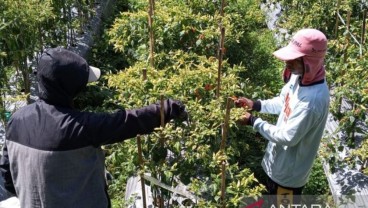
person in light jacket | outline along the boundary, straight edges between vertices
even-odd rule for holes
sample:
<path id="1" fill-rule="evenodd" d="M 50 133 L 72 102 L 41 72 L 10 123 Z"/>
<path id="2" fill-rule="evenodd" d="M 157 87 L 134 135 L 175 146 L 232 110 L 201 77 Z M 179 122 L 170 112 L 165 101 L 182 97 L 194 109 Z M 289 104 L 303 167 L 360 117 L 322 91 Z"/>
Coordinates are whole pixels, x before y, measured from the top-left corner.
<path id="1" fill-rule="evenodd" d="M 40 57 L 37 70 L 39 89 L 39 100 L 20 109 L 12 115 L 8 123 L 6 131 L 6 140 L 1 160 L 0 169 L 5 181 L 5 187 L 19 198 L 21 207 L 26 208 L 102 208 L 111 207 L 110 201 L 107 191 L 107 184 L 105 180 L 105 161 L 101 145 L 116 143 L 134 137 L 138 134 L 147 134 L 152 132 L 154 128 L 160 126 L 160 104 L 152 104 L 138 109 L 122 110 L 112 113 L 81 112 L 73 107 L 73 100 L 81 90 L 85 88 L 88 82 L 97 81 L 100 76 L 100 69 L 88 65 L 85 59 L 73 52 L 62 48 L 52 48 L 46 50 Z M 185 106 L 179 101 L 169 99 L 164 102 L 165 122 L 186 116 Z"/>
<path id="2" fill-rule="evenodd" d="M 249 111 L 240 118 L 239 123 L 245 125 L 250 125 L 268 141 L 267 149 L 262 161 L 262 166 L 268 177 L 267 188 L 269 194 L 274 195 L 281 195 L 285 196 L 300 195 L 308 180 L 314 160 L 316 156 L 324 130 L 329 110 L 329 100 L 330 102 L 329 90 L 325 78 L 325 74 L 324 61 L 327 50 L 327 38 L 320 30 L 306 28 L 299 30 L 292 38 L 287 46 L 276 51 L 272 54 L 277 58 L 285 62 L 286 67 L 283 74 L 283 78 L 286 83 L 283 87 L 280 94 L 272 99 L 264 100 L 254 100 L 243 97 L 235 101 L 236 106 L 245 106 L 251 110 L 263 113 L 278 114 L 278 119 L 275 125 L 253 115 Z"/>

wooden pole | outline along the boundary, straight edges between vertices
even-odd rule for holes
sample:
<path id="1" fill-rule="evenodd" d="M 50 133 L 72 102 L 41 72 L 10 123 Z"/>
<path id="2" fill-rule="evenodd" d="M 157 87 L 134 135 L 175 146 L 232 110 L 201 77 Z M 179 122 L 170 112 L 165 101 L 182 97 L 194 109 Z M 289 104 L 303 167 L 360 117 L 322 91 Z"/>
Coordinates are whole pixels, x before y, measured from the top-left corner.
<path id="1" fill-rule="evenodd" d="M 149 33 L 150 49 L 150 53 L 149 57 L 150 61 L 150 65 L 153 69 L 154 65 L 154 37 L 153 24 L 154 6 L 154 0 L 149 0 L 149 4 L 148 19 Z"/>
<path id="2" fill-rule="evenodd" d="M 225 0 L 222 0 L 221 2 L 220 15 L 221 16 L 219 26 L 220 24 L 220 37 L 218 53 L 218 75 L 217 80 L 216 97 L 219 98 L 220 96 L 221 83 L 222 69 L 222 65 L 224 50 L 224 49 L 225 29 L 222 24 L 222 19 L 224 16 L 224 14 Z"/>
<path id="3" fill-rule="evenodd" d="M 164 109 L 165 111 L 164 104 L 164 95 L 161 94 L 160 97 L 160 107 L 161 127 L 164 128 L 165 126 L 165 114 Z M 162 133 L 160 137 L 160 144 L 163 148 L 164 144 L 164 136 Z"/>
<path id="4" fill-rule="evenodd" d="M 225 0 L 222 0 L 221 3 L 220 14 L 222 18 L 224 16 L 224 14 Z"/>
<path id="5" fill-rule="evenodd" d="M 160 105 L 161 121 L 161 127 L 164 128 L 165 126 L 165 121 L 164 123 L 165 119 L 164 115 L 165 117 L 164 106 L 164 95 L 161 94 L 160 97 L 160 104 L 162 105 Z"/>
<path id="6" fill-rule="evenodd" d="M 160 97 L 160 107 L 161 123 L 161 127 L 164 128 L 165 126 L 165 114 L 164 109 L 165 111 L 164 104 L 164 95 L 161 94 Z M 163 133 L 161 133 L 160 138 L 160 148 L 164 148 L 165 141 Z M 159 203 L 160 208 L 163 208 L 164 206 L 164 196 L 162 195 L 159 197 L 160 200 Z M 159 171 L 159 175 L 163 174 L 161 173 L 163 172 Z M 161 193 L 162 194 L 162 191 Z"/>
<path id="7" fill-rule="evenodd" d="M 229 97 L 227 99 L 226 106 L 226 110 L 225 114 L 224 123 L 225 126 L 223 128 L 222 135 L 221 146 L 221 150 L 224 150 L 226 147 L 226 143 L 228 127 L 229 123 L 230 115 L 231 104 L 233 101 L 233 99 Z"/>
<path id="8" fill-rule="evenodd" d="M 228 131 L 230 115 L 230 104 L 234 101 L 230 98 L 227 98 L 226 109 L 224 121 L 224 123 L 222 126 L 222 131 L 221 150 L 222 154 L 225 154 L 226 147 L 226 143 Z M 222 207 L 225 208 L 226 206 L 225 193 L 226 195 L 226 161 L 224 160 L 221 165 L 221 197 Z"/>
<path id="9" fill-rule="evenodd" d="M 217 84 L 216 95 L 218 99 L 220 96 L 221 82 L 222 70 L 222 66 L 224 50 L 224 45 L 225 33 L 225 29 L 222 25 L 220 29 L 221 30 L 220 45 L 219 44 L 218 55 L 218 73 Z"/>
<path id="10" fill-rule="evenodd" d="M 335 28 L 335 33 L 334 31 L 335 35 L 335 38 L 337 38 L 338 28 L 339 16 L 338 18 L 339 12 L 339 11 L 341 0 L 338 0 L 337 5 L 336 13 Z"/>
<path id="11" fill-rule="evenodd" d="M 146 197 L 145 187 L 144 170 L 144 162 L 143 158 L 142 147 L 141 136 L 139 135 L 137 135 L 137 140 L 138 152 L 138 156 L 140 167 L 140 171 L 141 171 L 140 175 L 141 181 L 142 194 L 143 200 L 143 208 L 147 208 Z M 147 78 L 147 69 L 145 68 L 144 67 L 142 71 L 143 73 L 143 80 L 144 82 Z"/>
<path id="12" fill-rule="evenodd" d="M 147 80 L 147 68 L 143 68 L 142 72 L 143 74 L 143 81 Z"/>
<path id="13" fill-rule="evenodd" d="M 141 185 L 142 191 L 143 203 L 143 207 L 146 208 L 147 208 L 146 199 L 145 187 L 144 172 L 144 162 L 142 152 L 142 148 L 141 139 L 140 135 L 137 135 L 137 139 L 138 153 L 140 168 L 141 174 L 140 172 Z"/>
<path id="14" fill-rule="evenodd" d="M 346 63 L 348 58 L 348 48 L 350 43 L 349 39 L 350 23 L 351 11 L 348 11 L 347 16 L 347 20 L 346 24 L 347 30 L 347 34 L 345 36 L 345 43 L 346 41 L 343 52 L 343 57 L 344 63 Z M 338 107 L 339 113 L 342 112 L 342 97 L 340 97 L 338 102 L 339 106 Z M 345 71 L 343 69 L 340 74 L 341 78 L 342 77 L 345 75 Z M 341 87 L 345 86 L 344 85 L 344 81 L 342 79 L 341 83 Z"/>
<path id="15" fill-rule="evenodd" d="M 362 30 L 361 40 L 361 44 L 364 45 L 365 41 L 366 24 L 367 13 L 367 9 L 364 9 L 363 13 L 363 17 Z"/>

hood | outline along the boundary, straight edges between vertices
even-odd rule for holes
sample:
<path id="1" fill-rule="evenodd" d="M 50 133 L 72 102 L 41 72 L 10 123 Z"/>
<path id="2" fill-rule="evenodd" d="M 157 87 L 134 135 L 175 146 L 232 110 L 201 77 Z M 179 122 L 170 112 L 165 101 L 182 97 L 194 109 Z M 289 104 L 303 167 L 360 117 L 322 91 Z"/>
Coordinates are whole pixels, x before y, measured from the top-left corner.
<path id="1" fill-rule="evenodd" d="M 301 80 L 301 84 L 304 85 L 310 85 L 314 83 L 318 82 L 325 79 L 325 75 L 324 60 L 323 58 L 309 56 L 305 56 L 303 57 L 304 67 L 304 72 Z"/>
<path id="2" fill-rule="evenodd" d="M 62 48 L 51 48 L 53 49 L 48 49 L 40 56 L 37 71 L 39 91 L 39 98 L 50 104 L 59 106 L 72 107 L 74 97 L 86 87 L 89 77 L 89 67 L 85 59 L 75 53 Z"/>

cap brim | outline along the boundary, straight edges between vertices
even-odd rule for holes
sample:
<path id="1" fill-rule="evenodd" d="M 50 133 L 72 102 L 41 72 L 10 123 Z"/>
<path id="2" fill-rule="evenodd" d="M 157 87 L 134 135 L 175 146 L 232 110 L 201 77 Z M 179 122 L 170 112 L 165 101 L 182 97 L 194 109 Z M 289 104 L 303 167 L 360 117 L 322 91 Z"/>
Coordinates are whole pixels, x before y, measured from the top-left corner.
<path id="1" fill-rule="evenodd" d="M 100 69 L 92 66 L 89 66 L 89 73 L 88 82 L 92 82 L 97 81 L 100 77 L 101 73 Z"/>
<path id="2" fill-rule="evenodd" d="M 291 47 L 287 46 L 286 46 L 274 52 L 273 55 L 279 59 L 285 61 L 293 60 L 303 56 L 305 56 L 305 54 L 298 51 L 297 51 Z"/>

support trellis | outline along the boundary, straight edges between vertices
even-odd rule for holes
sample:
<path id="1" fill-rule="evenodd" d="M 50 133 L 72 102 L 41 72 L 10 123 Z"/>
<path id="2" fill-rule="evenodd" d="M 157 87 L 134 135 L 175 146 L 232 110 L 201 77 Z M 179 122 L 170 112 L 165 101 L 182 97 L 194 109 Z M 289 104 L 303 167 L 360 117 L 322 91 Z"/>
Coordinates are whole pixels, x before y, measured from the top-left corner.
<path id="1" fill-rule="evenodd" d="M 223 157 L 220 164 L 221 178 L 221 202 L 221 207 L 225 208 L 227 203 L 226 198 L 226 170 L 227 166 L 226 153 L 226 141 L 228 136 L 230 115 L 230 111 L 233 100 L 230 98 L 226 98 L 226 106 L 223 124 L 221 126 L 221 140 L 220 153 Z M 225 28 L 222 23 L 224 15 L 225 0 L 222 0 L 221 3 L 220 14 L 221 16 L 219 24 L 219 30 L 220 32 L 218 49 L 217 53 L 218 63 L 218 72 L 217 83 L 216 96 L 219 100 L 221 93 L 221 83 L 222 71 L 223 59 L 225 52 L 224 41 L 225 43 Z M 149 36 L 149 60 L 150 68 L 154 68 L 154 32 L 153 28 L 154 6 L 154 0 L 149 0 L 148 18 Z M 155 180 L 156 180 L 162 184 L 164 183 L 160 181 L 160 175 L 162 170 L 157 170 L 156 174 L 153 174 L 156 178 L 149 176 L 144 176 L 144 160 L 142 156 L 142 145 L 141 138 L 139 135 L 137 138 L 139 159 L 140 163 L 141 171 L 140 175 L 141 177 L 141 183 L 144 207 L 146 207 L 145 185 L 144 182 L 145 177 L 150 177 Z M 160 122 L 161 130 L 165 129 L 164 104 L 164 95 L 160 94 L 160 102 L 161 106 L 160 111 L 161 118 Z M 159 140 L 157 145 L 161 147 L 165 147 L 165 137 L 162 131 L 159 136 Z M 159 201 L 154 205 L 161 207 L 165 207 L 163 196 L 158 196 Z M 142 68 L 143 78 L 144 82 L 147 78 L 147 68 Z M 150 185 L 155 185 L 154 183 Z"/>
<path id="2" fill-rule="evenodd" d="M 221 85 L 222 69 L 223 58 L 225 50 L 224 46 L 225 36 L 225 28 L 222 24 L 222 20 L 224 16 L 224 14 L 225 0 L 221 0 L 220 15 L 220 21 L 219 25 L 220 33 L 220 37 L 218 53 L 218 75 L 217 80 L 216 97 L 219 98 L 220 96 Z M 227 98 L 226 105 L 226 110 L 225 115 L 224 122 L 222 125 L 222 135 L 220 151 L 223 156 L 226 156 L 226 143 L 228 131 L 229 122 L 230 114 L 230 103 L 233 102 L 231 98 Z M 221 206 L 224 208 L 226 207 L 226 160 L 222 160 L 224 161 L 221 161 Z"/>
<path id="3" fill-rule="evenodd" d="M 218 52 L 218 75 L 217 80 L 216 97 L 219 98 L 220 96 L 221 83 L 222 69 L 222 65 L 224 52 L 225 50 L 224 45 L 225 33 L 225 29 L 222 24 L 222 20 L 224 16 L 224 14 L 225 0 L 222 0 L 221 3 L 220 14 L 221 16 L 219 25 L 220 33 L 220 38 Z"/>
<path id="4" fill-rule="evenodd" d="M 149 0 L 148 18 L 149 34 L 149 44 L 150 48 L 149 57 L 150 67 L 153 68 L 154 66 L 154 45 L 155 47 L 154 40 L 154 35 L 153 24 L 154 8 L 154 4 L 155 4 L 154 0 Z"/>
<path id="5" fill-rule="evenodd" d="M 230 98 L 227 98 L 225 115 L 224 122 L 222 125 L 222 137 L 220 150 L 222 154 L 226 156 L 226 144 L 228 132 L 230 115 L 231 103 L 234 101 Z M 226 160 L 223 160 L 221 163 L 221 203 L 223 208 L 227 207 L 226 206 Z"/>
<path id="6" fill-rule="evenodd" d="M 142 148 L 141 136 L 139 135 L 138 134 L 136 138 L 137 140 L 138 156 L 140 167 L 140 177 L 142 193 L 143 207 L 143 208 L 147 208 L 146 196 L 145 185 L 144 172 L 145 172 L 143 155 Z M 147 70 L 145 67 L 142 71 L 143 75 L 143 80 L 144 82 L 147 78 Z"/>
<path id="7" fill-rule="evenodd" d="M 337 38 L 338 32 L 338 27 L 339 19 L 339 15 L 338 17 L 341 1 L 342 0 L 338 0 L 337 5 L 336 17 L 334 18 L 336 19 L 335 22 L 335 28 L 334 35 L 335 33 L 335 38 Z"/>
<path id="8" fill-rule="evenodd" d="M 361 40 L 361 44 L 364 45 L 365 41 L 366 27 L 367 11 L 366 7 L 363 12 L 363 16 L 362 20 L 363 18 L 362 25 L 362 31 Z"/>
<path id="9" fill-rule="evenodd" d="M 219 98 L 220 96 L 221 82 L 222 70 L 222 66 L 224 51 L 224 44 L 225 32 L 225 28 L 221 25 L 220 29 L 221 31 L 220 43 L 218 51 L 218 75 L 217 82 L 216 97 Z"/>
<path id="10" fill-rule="evenodd" d="M 141 136 L 139 135 L 137 135 L 137 138 L 138 154 L 140 166 L 140 177 L 142 193 L 143 203 L 143 208 L 147 208 L 146 197 L 145 187 L 144 170 L 145 170 L 144 166 L 144 162 L 143 158 L 142 149 Z"/>

